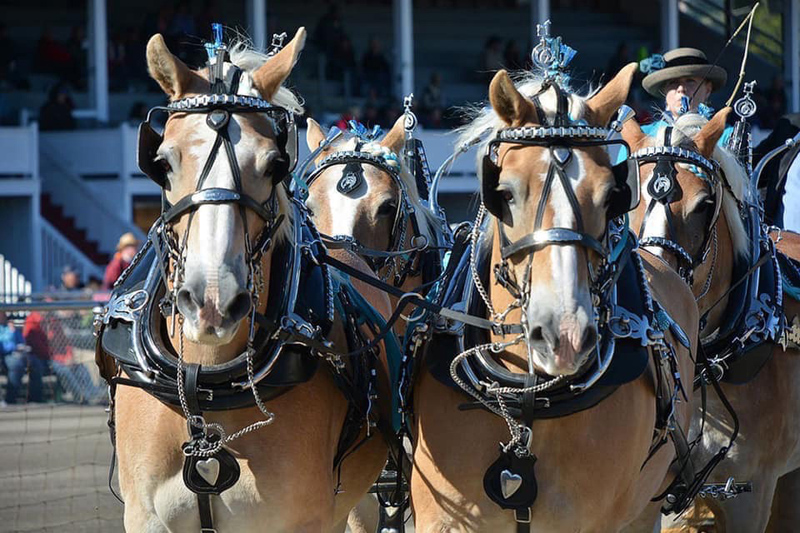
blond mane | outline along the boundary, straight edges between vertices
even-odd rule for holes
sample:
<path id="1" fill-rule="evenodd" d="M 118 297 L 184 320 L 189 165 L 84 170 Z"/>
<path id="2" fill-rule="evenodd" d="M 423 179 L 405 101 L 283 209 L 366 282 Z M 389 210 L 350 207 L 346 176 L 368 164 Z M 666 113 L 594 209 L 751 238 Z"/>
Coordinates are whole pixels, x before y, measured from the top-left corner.
<path id="1" fill-rule="evenodd" d="M 719 163 L 722 171 L 722 178 L 728 186 L 723 188 L 723 199 L 722 210 L 730 229 L 731 238 L 735 254 L 742 257 L 749 256 L 750 249 L 748 233 L 739 214 L 738 204 L 749 201 L 749 178 L 746 170 L 733 153 L 717 145 L 711 157 Z M 696 113 L 687 113 L 678 118 L 672 125 L 671 145 L 697 151 L 693 138 L 709 120 Z M 666 127 L 661 127 L 654 138 L 649 141 L 652 146 L 663 146 Z"/>

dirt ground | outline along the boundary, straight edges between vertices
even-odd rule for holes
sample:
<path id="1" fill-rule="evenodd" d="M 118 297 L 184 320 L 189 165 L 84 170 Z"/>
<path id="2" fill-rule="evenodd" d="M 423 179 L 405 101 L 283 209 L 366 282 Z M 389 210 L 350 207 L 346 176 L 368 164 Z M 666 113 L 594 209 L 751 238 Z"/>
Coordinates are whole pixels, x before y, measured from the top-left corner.
<path id="1" fill-rule="evenodd" d="M 25 406 L 10 406 L 0 409 L 0 531 L 7 532 L 52 531 L 78 533 L 122 531 L 123 506 L 110 493 L 108 487 L 108 468 L 112 452 L 103 407 L 48 404 L 30 404 Z"/>

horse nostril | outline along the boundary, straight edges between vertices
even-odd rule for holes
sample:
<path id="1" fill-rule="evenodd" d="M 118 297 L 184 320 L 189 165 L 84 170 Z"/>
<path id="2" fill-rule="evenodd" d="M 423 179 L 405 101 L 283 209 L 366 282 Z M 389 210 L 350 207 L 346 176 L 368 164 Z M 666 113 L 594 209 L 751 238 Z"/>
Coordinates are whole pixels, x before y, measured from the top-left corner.
<path id="1" fill-rule="evenodd" d="M 226 317 L 234 322 L 236 322 L 245 317 L 251 309 L 252 302 L 250 293 L 244 291 L 237 294 L 230 302 L 225 310 L 224 309 Z"/>
<path id="2" fill-rule="evenodd" d="M 530 335 L 530 339 L 533 341 L 540 341 L 544 340 L 543 331 L 541 326 L 536 326 L 531 330 Z"/>
<path id="3" fill-rule="evenodd" d="M 179 290 L 177 296 L 177 305 L 182 314 L 190 316 L 195 316 L 202 307 L 202 303 L 198 298 L 190 286 L 185 286 Z"/>

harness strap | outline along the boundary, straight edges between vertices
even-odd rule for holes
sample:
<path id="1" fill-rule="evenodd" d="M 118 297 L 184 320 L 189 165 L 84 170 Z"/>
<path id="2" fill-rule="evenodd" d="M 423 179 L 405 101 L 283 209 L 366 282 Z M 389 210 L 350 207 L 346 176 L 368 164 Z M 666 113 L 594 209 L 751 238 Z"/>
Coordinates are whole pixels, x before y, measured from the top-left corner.
<path id="1" fill-rule="evenodd" d="M 201 365 L 193 363 L 187 363 L 185 372 L 185 395 L 189 411 L 194 415 L 200 414 L 201 410 L 198 395 L 198 385 Z"/>
<path id="2" fill-rule="evenodd" d="M 198 493 L 197 496 L 198 509 L 199 513 L 201 529 L 201 533 L 217 533 L 217 531 L 214 527 L 212 509 L 209 494 L 202 493 Z"/>

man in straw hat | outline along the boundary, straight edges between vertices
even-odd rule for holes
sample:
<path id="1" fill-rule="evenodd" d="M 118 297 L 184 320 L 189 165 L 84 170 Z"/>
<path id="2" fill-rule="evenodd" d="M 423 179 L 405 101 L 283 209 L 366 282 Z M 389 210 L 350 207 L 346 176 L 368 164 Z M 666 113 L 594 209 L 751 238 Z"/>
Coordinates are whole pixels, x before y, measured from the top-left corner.
<path id="1" fill-rule="evenodd" d="M 129 232 L 122 235 L 119 240 L 116 248 L 116 252 L 113 258 L 106 268 L 104 277 L 103 288 L 109 291 L 122 273 L 130 264 L 140 244 L 134 234 Z"/>
<path id="2" fill-rule="evenodd" d="M 692 48 L 678 48 L 667 52 L 662 56 L 652 56 L 640 63 L 641 70 L 647 74 L 642 82 L 643 88 L 652 96 L 665 99 L 664 118 L 641 128 L 647 135 L 655 136 L 660 128 L 675 120 L 686 112 L 700 113 L 711 119 L 712 110 L 706 103 L 711 94 L 724 87 L 727 80 L 727 73 L 722 67 L 710 64 L 702 51 Z M 732 126 L 727 126 L 718 144 L 722 145 L 726 143 L 732 132 Z"/>

